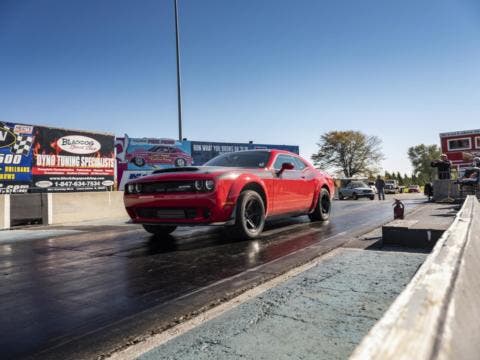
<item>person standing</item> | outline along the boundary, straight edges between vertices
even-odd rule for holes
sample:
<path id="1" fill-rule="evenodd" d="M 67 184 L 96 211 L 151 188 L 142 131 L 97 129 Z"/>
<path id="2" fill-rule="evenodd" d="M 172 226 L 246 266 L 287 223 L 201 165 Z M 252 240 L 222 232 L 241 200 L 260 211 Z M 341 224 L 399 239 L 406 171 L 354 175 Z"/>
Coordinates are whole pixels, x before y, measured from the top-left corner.
<path id="1" fill-rule="evenodd" d="M 438 173 L 438 179 L 443 180 L 450 179 L 451 177 L 451 168 L 452 164 L 447 155 L 446 154 L 442 154 L 440 159 L 432 161 L 431 164 L 432 167 L 437 167 Z"/>
<path id="2" fill-rule="evenodd" d="M 385 200 L 385 195 L 384 190 L 385 186 L 385 182 L 381 177 L 379 174 L 375 182 L 375 186 L 377 190 L 379 200 Z"/>

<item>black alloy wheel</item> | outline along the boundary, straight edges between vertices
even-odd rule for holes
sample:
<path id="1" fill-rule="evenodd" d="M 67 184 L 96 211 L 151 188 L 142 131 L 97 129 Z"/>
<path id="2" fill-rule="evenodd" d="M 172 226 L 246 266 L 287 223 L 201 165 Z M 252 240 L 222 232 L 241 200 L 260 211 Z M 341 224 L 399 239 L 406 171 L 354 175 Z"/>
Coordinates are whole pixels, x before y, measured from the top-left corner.
<path id="1" fill-rule="evenodd" d="M 246 190 L 241 193 L 237 201 L 236 210 L 236 215 L 234 229 L 234 235 L 239 238 L 243 238 L 252 239 L 258 236 L 262 231 L 265 224 L 265 206 L 262 198 L 256 191 Z"/>
<path id="2" fill-rule="evenodd" d="M 326 221 L 329 219 L 331 210 L 331 200 L 329 192 L 326 189 L 322 188 L 319 197 L 317 204 L 314 211 L 310 215 L 309 213 L 309 218 L 313 221 Z"/>
<path id="3" fill-rule="evenodd" d="M 177 227 L 178 226 L 156 225 L 145 225 L 144 223 L 143 227 L 146 231 L 157 236 L 164 236 L 169 234 L 173 232 Z"/>

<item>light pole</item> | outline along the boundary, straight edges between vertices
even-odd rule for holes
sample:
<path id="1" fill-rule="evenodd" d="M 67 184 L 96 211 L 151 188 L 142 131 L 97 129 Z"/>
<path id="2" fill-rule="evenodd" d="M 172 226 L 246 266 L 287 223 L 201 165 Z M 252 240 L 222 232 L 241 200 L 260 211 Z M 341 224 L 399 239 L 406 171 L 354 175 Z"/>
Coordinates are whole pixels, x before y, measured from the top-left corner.
<path id="1" fill-rule="evenodd" d="M 175 22 L 176 47 L 176 58 L 177 80 L 177 93 L 178 115 L 178 121 L 179 141 L 182 141 L 182 115 L 181 92 L 181 88 L 180 65 L 180 61 L 179 40 L 178 17 L 178 9 L 177 0 L 174 0 Z"/>

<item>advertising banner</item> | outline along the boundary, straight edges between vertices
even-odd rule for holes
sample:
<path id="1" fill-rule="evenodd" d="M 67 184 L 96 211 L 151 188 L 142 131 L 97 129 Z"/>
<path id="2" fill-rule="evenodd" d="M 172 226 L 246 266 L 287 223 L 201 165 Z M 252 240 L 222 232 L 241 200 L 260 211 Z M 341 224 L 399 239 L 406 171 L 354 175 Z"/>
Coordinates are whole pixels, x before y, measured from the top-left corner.
<path id="1" fill-rule="evenodd" d="M 33 178 L 32 191 L 64 192 L 75 191 L 99 191 L 111 189 L 114 184 L 115 161 L 114 150 L 114 136 L 112 135 L 36 126 L 34 132 L 35 141 L 33 152 L 34 156 L 32 170 Z"/>
<path id="2" fill-rule="evenodd" d="M 125 135 L 125 137 L 116 139 L 117 161 L 117 177 L 120 190 L 123 190 L 125 183 L 133 179 L 150 174 L 157 169 L 186 166 L 192 165 L 192 159 L 190 155 L 190 142 L 186 141 L 180 142 L 173 139 L 163 138 L 131 138 Z"/>
<path id="3" fill-rule="evenodd" d="M 9 123 L 4 122 L 0 122 L 0 194 L 4 194 L 27 193 L 32 180 L 32 176 L 31 172 L 32 162 L 33 131 L 33 126 Z"/>
<path id="4" fill-rule="evenodd" d="M 243 143 L 232 143 L 210 142 L 191 141 L 191 153 L 194 165 L 201 165 L 213 158 L 221 154 L 226 153 L 245 150 L 262 149 L 273 149 L 286 150 L 294 153 L 299 154 L 299 146 L 265 144 Z"/>

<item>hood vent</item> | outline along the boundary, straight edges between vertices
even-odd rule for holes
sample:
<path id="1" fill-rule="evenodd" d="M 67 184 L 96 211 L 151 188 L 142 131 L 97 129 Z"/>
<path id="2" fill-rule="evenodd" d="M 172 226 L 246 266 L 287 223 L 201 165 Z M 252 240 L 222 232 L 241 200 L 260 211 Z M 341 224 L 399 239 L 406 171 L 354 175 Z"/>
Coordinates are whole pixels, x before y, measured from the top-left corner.
<path id="1" fill-rule="evenodd" d="M 197 167 L 177 167 L 173 168 L 170 168 L 154 170 L 152 174 L 168 173 L 183 172 L 194 172 L 199 170 L 199 168 Z"/>

